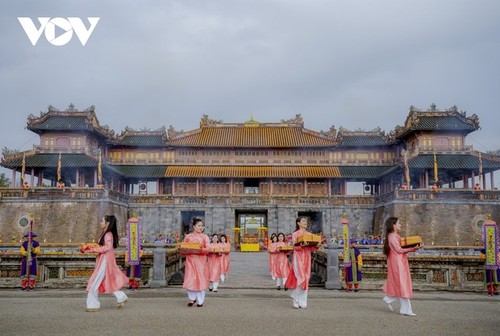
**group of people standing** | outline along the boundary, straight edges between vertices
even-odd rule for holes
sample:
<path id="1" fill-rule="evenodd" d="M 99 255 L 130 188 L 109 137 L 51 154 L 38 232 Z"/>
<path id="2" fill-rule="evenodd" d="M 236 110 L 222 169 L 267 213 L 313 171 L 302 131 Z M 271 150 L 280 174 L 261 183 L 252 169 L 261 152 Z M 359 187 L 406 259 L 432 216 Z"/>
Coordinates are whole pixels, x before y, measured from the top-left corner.
<path id="1" fill-rule="evenodd" d="M 227 236 L 224 234 L 219 235 L 213 234 L 210 241 L 208 237 L 204 232 L 205 225 L 202 220 L 198 218 L 194 218 L 192 222 L 193 231 L 184 237 L 184 242 L 191 243 L 198 243 L 202 246 L 200 253 L 190 253 L 186 255 L 184 278 L 183 287 L 187 290 L 188 298 L 188 306 L 193 306 L 202 307 L 204 303 L 205 299 L 206 290 L 217 292 L 218 290 L 219 281 L 224 282 L 227 278 L 230 268 L 230 260 L 228 252 L 213 252 L 216 251 L 229 251 L 230 246 L 227 240 Z"/>
<path id="2" fill-rule="evenodd" d="M 280 290 L 283 286 L 285 290 L 289 290 L 285 285 L 291 268 L 289 258 L 291 251 L 287 250 L 281 250 L 282 247 L 288 245 L 285 241 L 285 237 L 284 233 L 273 233 L 270 238 L 270 243 L 268 244 L 269 260 L 269 270 L 271 274 L 272 279 L 276 281 L 277 289 Z"/>
<path id="3" fill-rule="evenodd" d="M 307 308 L 307 298 L 311 268 L 311 253 L 321 247 L 321 245 L 312 246 L 308 246 L 297 244 L 298 238 L 307 233 L 308 221 L 307 217 L 300 217 L 296 219 L 296 229 L 292 235 L 293 254 L 290 263 L 289 256 L 292 251 L 288 250 L 281 250 L 282 247 L 288 245 L 285 241 L 284 233 L 272 234 L 270 238 L 271 241 L 268 247 L 269 257 L 269 267 L 272 279 L 277 281 L 277 289 L 280 290 L 283 286 L 285 290 L 293 289 L 291 296 L 293 300 L 293 308 Z"/>
<path id="4" fill-rule="evenodd" d="M 306 217 L 299 217 L 296 221 L 296 231 L 292 234 L 293 254 L 291 268 L 288 259 L 288 253 L 279 252 L 279 247 L 285 245 L 283 233 L 271 237 L 271 243 L 268 248 L 270 253 L 269 265 L 272 278 L 277 280 L 277 289 L 284 283 L 285 289 L 294 289 L 291 294 L 294 308 L 307 308 L 307 301 L 310 275 L 311 271 L 311 253 L 321 247 L 321 243 L 315 246 L 304 246 L 296 244 L 299 237 L 307 233 L 308 221 Z M 383 251 L 387 258 L 387 281 L 382 288 L 386 295 L 383 299 L 390 311 L 394 310 L 392 305 L 398 298 L 400 303 L 400 315 L 415 316 L 412 309 L 410 300 L 413 296 L 412 286 L 407 253 L 417 251 L 421 247 L 402 248 L 399 233 L 402 227 L 397 217 L 390 217 L 385 224 L 386 232 Z M 346 269 L 346 281 L 348 290 L 358 290 L 361 279 L 360 263 L 361 255 L 354 245 L 356 241 L 351 241 L 351 266 Z"/>
<path id="5" fill-rule="evenodd" d="M 206 290 L 217 292 L 219 283 L 226 280 L 230 268 L 229 245 L 226 235 L 213 234 L 210 239 L 204 232 L 205 225 L 201 219 L 195 217 L 192 222 L 192 232 L 185 236 L 184 241 L 198 243 L 201 247 L 200 253 L 191 253 L 186 255 L 183 287 L 187 290 L 188 306 L 203 307 Z M 269 267 L 272 277 L 276 282 L 277 289 L 292 289 L 293 308 L 306 308 L 311 270 L 311 253 L 321 247 L 321 244 L 313 246 L 297 244 L 298 238 L 307 233 L 308 221 L 307 217 L 299 217 L 296 221 L 296 229 L 292 236 L 293 254 L 290 263 L 289 258 L 291 251 L 281 251 L 280 247 L 287 245 L 284 233 L 273 234 L 268 248 L 270 253 Z M 119 309 L 124 307 L 128 299 L 127 295 L 121 290 L 130 281 L 116 264 L 115 253 L 118 243 L 117 219 L 113 214 L 102 217 L 100 224 L 102 232 L 99 238 L 97 247 L 83 247 L 81 253 L 97 253 L 96 266 L 87 284 L 87 312 L 99 311 L 100 306 L 98 293 L 112 293 L 117 299 L 116 305 Z M 383 252 L 387 257 L 387 280 L 383 287 L 385 294 L 383 300 L 390 311 L 394 311 L 393 304 L 399 299 L 401 315 L 415 316 L 409 299 L 414 298 L 407 254 L 419 250 L 421 246 L 405 248 L 401 247 L 401 224 L 397 217 L 389 217 L 385 223 L 385 232 Z M 25 235 L 26 240 L 20 248 L 23 255 L 21 277 L 30 279 L 23 282 L 23 289 L 33 288 L 36 274 L 36 256 L 39 252 L 39 244 L 33 238 L 37 236 L 33 233 Z M 489 279 L 492 295 L 498 292 L 498 275 L 495 271 L 495 279 Z M 31 264 L 28 264 L 28 250 L 31 255 Z M 353 254 L 352 259 L 356 261 L 359 255 Z"/>

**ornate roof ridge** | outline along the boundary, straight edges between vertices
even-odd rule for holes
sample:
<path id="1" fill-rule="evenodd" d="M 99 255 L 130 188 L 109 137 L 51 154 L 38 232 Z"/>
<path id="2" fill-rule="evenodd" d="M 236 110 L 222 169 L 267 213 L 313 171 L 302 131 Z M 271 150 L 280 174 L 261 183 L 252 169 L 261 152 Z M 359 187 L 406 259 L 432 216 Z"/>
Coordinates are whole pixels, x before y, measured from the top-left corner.
<path id="1" fill-rule="evenodd" d="M 85 122 L 88 126 L 93 128 L 100 133 L 106 137 L 113 137 L 115 134 L 113 130 L 107 125 L 100 125 L 97 116 L 95 112 L 95 105 L 91 105 L 91 106 L 83 110 L 78 110 L 75 105 L 71 103 L 66 110 L 60 110 L 55 107 L 51 105 L 48 106 L 47 112 L 40 111 L 40 115 L 41 116 L 37 117 L 31 113 L 27 118 L 27 128 L 34 127 L 37 125 L 41 124 L 51 117 L 80 117 L 84 118 Z"/>
<path id="2" fill-rule="evenodd" d="M 115 136 L 114 140 L 121 140 L 126 137 L 133 136 L 156 136 L 160 135 L 166 138 L 167 138 L 167 133 L 165 125 L 155 130 L 152 130 L 148 128 L 144 128 L 139 130 L 133 129 L 127 126 L 126 125 L 125 130 L 123 130 L 120 134 Z"/>
<path id="3" fill-rule="evenodd" d="M 409 109 L 409 114 L 406 120 L 405 124 L 406 126 L 409 118 L 413 122 L 418 121 L 418 117 L 447 117 L 452 116 L 457 117 L 463 122 L 471 125 L 475 127 L 479 127 L 479 119 L 477 115 L 473 113 L 469 118 L 466 111 L 458 111 L 458 107 L 455 105 L 447 109 L 438 109 L 434 103 L 431 104 L 429 109 L 425 110 L 421 110 L 411 105 Z"/>
<path id="4" fill-rule="evenodd" d="M 55 116 L 59 116 L 84 117 L 88 119 L 93 116 L 97 119 L 95 112 L 95 106 L 93 105 L 84 110 L 80 110 L 76 109 L 74 105 L 70 104 L 66 110 L 61 110 L 51 105 L 48 106 L 47 112 L 40 111 L 40 116 L 36 117 L 35 115 L 31 114 L 27 117 L 28 121 L 28 126 L 41 123 L 50 117 Z"/>
<path id="5" fill-rule="evenodd" d="M 224 122 L 221 120 L 217 120 L 209 118 L 209 116 L 203 113 L 200 123 L 200 128 L 211 127 L 302 127 L 303 129 L 304 123 L 301 114 L 297 114 L 294 118 L 287 119 L 283 119 L 279 122 L 260 122 L 254 119 L 253 115 L 251 115 L 249 120 L 244 122 Z"/>
<path id="6" fill-rule="evenodd" d="M 224 122 L 221 120 L 210 119 L 208 115 L 204 114 L 201 119 L 199 128 L 186 131 L 178 131 L 171 125 L 169 126 L 168 133 L 169 140 L 174 140 L 201 133 L 203 129 L 232 128 L 243 128 L 247 127 L 264 128 L 288 128 L 299 129 L 304 133 L 330 140 L 334 140 L 336 135 L 336 131 L 333 125 L 329 131 L 317 131 L 305 128 L 301 114 L 296 114 L 295 118 L 285 120 L 283 119 L 279 122 L 261 122 L 257 121 L 251 116 L 249 120 L 244 122 Z"/>
<path id="7" fill-rule="evenodd" d="M 339 128 L 338 135 L 341 136 L 380 136 L 385 138 L 386 134 L 384 130 L 383 130 L 379 127 L 377 127 L 371 130 L 355 129 L 357 130 L 348 130 L 342 127 Z"/>

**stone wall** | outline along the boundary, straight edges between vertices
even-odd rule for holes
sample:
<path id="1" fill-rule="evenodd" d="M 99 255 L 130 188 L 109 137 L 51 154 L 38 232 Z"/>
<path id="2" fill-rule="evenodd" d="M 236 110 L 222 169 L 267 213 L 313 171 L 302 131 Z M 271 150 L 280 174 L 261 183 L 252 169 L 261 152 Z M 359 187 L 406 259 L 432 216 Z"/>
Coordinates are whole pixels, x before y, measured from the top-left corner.
<path id="1" fill-rule="evenodd" d="M 98 223 L 104 214 L 114 214 L 118 217 L 120 234 L 125 234 L 125 222 L 134 211 L 142 222 L 141 230 L 145 237 L 163 233 L 182 233 L 182 212 L 187 211 L 196 211 L 204 214 L 207 233 L 232 233 L 239 212 L 258 212 L 267 214 L 268 233 L 277 232 L 291 233 L 295 227 L 295 220 L 299 213 L 316 213 L 321 219 L 324 234 L 341 234 L 340 221 L 344 212 L 349 220 L 351 236 L 359 237 L 370 235 L 383 235 L 383 224 L 389 216 L 399 217 L 403 225 L 403 235 L 421 235 L 426 245 L 475 245 L 481 242 L 481 225 L 489 213 L 496 222 L 500 217 L 500 191 L 483 191 L 479 192 L 452 190 L 445 190 L 435 193 L 425 190 L 397 191 L 372 198 L 340 197 L 305 198 L 297 197 L 277 199 L 255 196 L 241 197 L 167 197 L 156 195 L 136 196 L 132 199 L 127 195 L 114 193 L 110 191 L 88 188 L 60 190 L 47 188 L 25 190 L 16 189 L 0 189 L 0 240 L 10 242 L 13 236 L 17 243 L 27 230 L 18 225 L 19 218 L 24 214 L 33 213 L 35 218 L 34 230 L 41 242 L 88 242 L 98 238 L 99 230 Z"/>
<path id="2" fill-rule="evenodd" d="M 118 218 L 119 231 L 121 235 L 125 230 L 125 224 L 128 217 L 126 206 L 105 199 L 95 200 L 68 200 L 57 200 L 49 201 L 45 200 L 42 202 L 30 200 L 2 200 L 0 203 L 0 233 L 4 242 L 11 242 L 13 237 L 18 242 L 27 231 L 27 228 L 20 227 L 18 223 L 19 218 L 24 215 L 32 213 L 34 217 L 34 223 L 33 230 L 37 234 L 39 242 L 70 242 L 90 242 L 97 239 L 101 231 L 99 224 L 103 216 L 109 214 L 114 214 Z"/>
<path id="3" fill-rule="evenodd" d="M 435 201 L 415 202 L 396 202 L 396 201 L 377 207 L 375 212 L 373 233 L 383 235 L 384 233 L 384 224 L 387 218 L 394 216 L 399 218 L 402 224 L 402 236 L 409 236 L 418 235 L 422 237 L 425 245 L 458 245 L 469 246 L 481 244 L 481 233 L 482 224 L 489 214 L 494 220 L 500 218 L 500 203 L 486 203 L 462 201 L 463 202 L 439 202 Z"/>

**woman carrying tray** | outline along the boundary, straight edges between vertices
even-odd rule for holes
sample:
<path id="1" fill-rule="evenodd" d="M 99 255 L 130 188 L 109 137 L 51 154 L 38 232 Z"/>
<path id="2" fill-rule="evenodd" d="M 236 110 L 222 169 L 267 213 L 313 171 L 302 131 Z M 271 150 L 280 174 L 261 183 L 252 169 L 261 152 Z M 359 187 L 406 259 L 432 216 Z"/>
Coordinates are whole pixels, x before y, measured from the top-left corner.
<path id="1" fill-rule="evenodd" d="M 200 243 L 201 249 L 196 253 L 186 253 L 185 270 L 183 286 L 187 291 L 188 295 L 188 306 L 192 306 L 196 303 L 198 307 L 202 307 L 205 299 L 205 294 L 209 284 L 209 271 L 206 253 L 210 252 L 209 243 L 209 239 L 207 235 L 203 233 L 205 225 L 201 219 L 197 218 L 193 218 L 192 224 L 193 228 L 193 232 L 186 235 L 183 242 L 190 243 Z"/>
<path id="2" fill-rule="evenodd" d="M 284 246 L 289 246 L 285 242 L 285 235 L 282 233 L 278 233 L 278 242 L 274 244 L 278 252 L 276 256 L 274 273 L 276 277 L 277 281 L 277 289 L 280 290 L 283 285 L 286 291 L 288 289 L 285 285 L 289 273 L 291 268 L 290 263 L 288 259 L 288 255 L 292 252 L 290 251 L 280 249 Z M 288 247 L 292 248 L 291 246 Z"/>
<path id="3" fill-rule="evenodd" d="M 308 221 L 307 217 L 298 217 L 296 220 L 296 230 L 292 235 L 292 240 L 294 247 L 292 262 L 292 268 L 285 285 L 288 288 L 294 289 L 290 296 L 293 298 L 293 308 L 307 308 L 307 297 L 309 285 L 309 281 L 311 272 L 311 253 L 319 248 L 317 247 L 319 246 L 297 245 L 298 238 L 308 233 L 306 230 L 308 226 Z"/>
<path id="4" fill-rule="evenodd" d="M 98 241 L 100 247 L 94 247 L 86 246 L 81 249 L 81 253 L 98 253 L 96 260 L 96 266 L 88 282 L 86 289 L 88 293 L 87 298 L 87 312 L 97 312 L 100 308 L 100 303 L 98 297 L 98 293 L 111 293 L 116 297 L 117 301 L 116 307 L 120 309 L 124 307 L 129 297 L 120 289 L 128 283 L 128 279 L 116 264 L 115 254 L 115 250 L 118 246 L 118 241 L 117 218 L 113 215 L 105 215 L 100 222 L 100 227 L 103 231 Z"/>
<path id="5" fill-rule="evenodd" d="M 210 247 L 211 251 L 208 255 L 209 280 L 209 291 L 217 292 L 218 290 L 219 281 L 221 274 L 222 265 L 221 260 L 222 262 L 221 255 L 221 245 L 219 242 L 219 238 L 217 234 L 213 234 L 211 237 L 211 242 L 208 246 Z"/>
<path id="6" fill-rule="evenodd" d="M 269 270 L 271 274 L 272 280 L 276 280 L 275 267 L 276 260 L 277 254 L 277 249 L 276 245 L 277 241 L 277 237 L 276 233 L 272 233 L 272 234 L 269 240 L 268 248 L 267 248 L 269 255 Z"/>
<path id="7" fill-rule="evenodd" d="M 417 251 L 421 246 L 406 248 L 402 248 L 399 233 L 401 230 L 401 225 L 398 218 L 391 217 L 386 220 L 385 227 L 386 234 L 384 242 L 383 252 L 387 257 L 387 282 L 384 284 L 383 289 L 386 295 L 383 299 L 388 306 L 389 310 L 393 311 L 392 303 L 399 298 L 400 302 L 400 314 L 408 316 L 416 316 L 412 310 L 410 300 L 413 296 L 412 285 L 408 262 L 407 253 Z"/>
<path id="8" fill-rule="evenodd" d="M 220 245 L 224 252 L 223 251 L 220 257 L 221 261 L 221 272 L 220 279 L 223 284 L 226 279 L 227 279 L 230 268 L 230 258 L 229 254 L 230 250 L 230 244 L 227 240 L 227 236 L 225 234 L 221 234 L 220 237 Z"/>

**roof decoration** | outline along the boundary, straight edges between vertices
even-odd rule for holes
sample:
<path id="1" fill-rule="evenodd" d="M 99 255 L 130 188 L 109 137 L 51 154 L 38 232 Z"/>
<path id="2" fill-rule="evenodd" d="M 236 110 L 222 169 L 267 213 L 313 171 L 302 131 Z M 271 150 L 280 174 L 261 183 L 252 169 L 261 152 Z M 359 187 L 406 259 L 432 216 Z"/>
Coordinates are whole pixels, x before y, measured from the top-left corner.
<path id="1" fill-rule="evenodd" d="M 217 124 L 221 124 L 222 122 L 221 120 L 217 120 L 211 119 L 205 114 L 203 114 L 201 119 L 200 122 L 200 128 L 204 127 L 217 126 Z"/>
<path id="2" fill-rule="evenodd" d="M 320 130 L 320 134 L 325 137 L 329 138 L 334 139 L 337 137 L 337 131 L 334 125 L 332 125 L 328 131 L 326 131 Z"/>
<path id="3" fill-rule="evenodd" d="M 95 111 L 95 106 L 93 105 L 84 110 L 77 110 L 73 104 L 70 104 L 66 110 L 61 111 L 51 105 L 49 105 L 47 112 L 40 112 L 39 118 L 30 113 L 27 119 L 27 128 L 32 131 L 39 134 L 48 131 L 85 131 L 94 132 L 105 138 L 110 138 L 114 136 L 114 131 L 110 129 L 107 125 L 101 126 L 98 121 Z"/>
<path id="4" fill-rule="evenodd" d="M 393 142 L 385 133 L 380 127 L 378 127 L 370 131 L 365 131 L 360 129 L 353 131 L 349 131 L 341 127 L 336 139 L 338 146 L 347 147 L 387 146 Z"/>
<path id="5" fill-rule="evenodd" d="M 468 118 L 465 111 L 459 112 L 456 106 L 443 110 L 438 110 L 435 104 L 432 104 L 428 110 L 424 111 L 418 109 L 413 106 L 410 106 L 410 112 L 405 122 L 404 126 L 397 126 L 394 131 L 394 135 L 398 138 L 402 138 L 416 131 L 430 131 L 434 132 L 439 131 L 448 131 L 468 133 L 480 129 L 478 115 L 474 114 Z"/>
<path id="6" fill-rule="evenodd" d="M 115 137 L 110 142 L 115 145 L 128 146 L 145 147 L 164 146 L 168 138 L 165 126 L 164 126 L 156 130 L 152 130 L 145 128 L 141 130 L 135 130 L 126 126 L 125 130 L 121 134 Z"/>
<path id="7" fill-rule="evenodd" d="M 169 130 L 169 140 L 167 144 L 172 146 L 197 147 L 224 147 L 228 148 L 239 147 L 256 148 L 263 147 L 280 148 L 303 147 L 327 147 L 335 145 L 335 140 L 318 132 L 310 130 L 304 128 L 302 118 L 299 113 L 295 118 L 276 123 L 262 123 L 255 120 L 251 117 L 249 121 L 242 123 L 225 123 L 211 119 L 206 115 L 202 115 L 201 128 L 185 132 L 178 132 L 171 127 Z"/>

